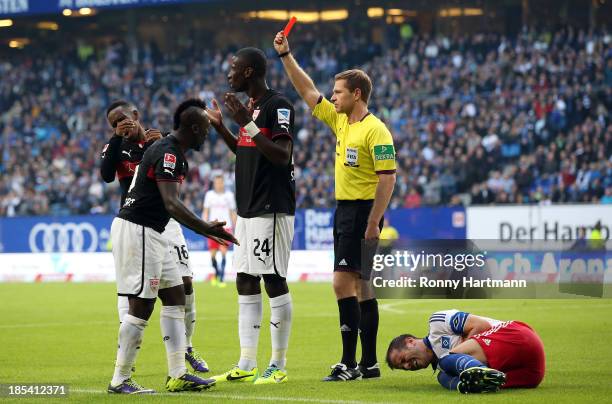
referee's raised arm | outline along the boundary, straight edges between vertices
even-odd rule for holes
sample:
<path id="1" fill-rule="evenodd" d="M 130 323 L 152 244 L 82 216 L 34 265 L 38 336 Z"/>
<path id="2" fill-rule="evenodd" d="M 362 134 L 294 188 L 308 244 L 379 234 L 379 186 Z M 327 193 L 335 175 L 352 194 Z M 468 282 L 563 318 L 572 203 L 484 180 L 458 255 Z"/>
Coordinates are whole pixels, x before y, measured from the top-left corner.
<path id="1" fill-rule="evenodd" d="M 377 378 L 381 375 L 376 353 L 377 336 L 379 320 L 378 306 L 371 280 L 372 266 L 368 258 L 379 240 L 383 222 L 383 216 L 391 198 L 396 180 L 396 158 L 392 135 L 384 123 L 368 111 L 368 103 L 372 89 L 372 82 L 367 73 L 359 69 L 346 70 L 335 75 L 333 93 L 329 101 L 322 97 L 311 79 L 299 66 L 291 54 L 287 40 L 280 31 L 275 37 L 274 46 L 294 87 L 312 110 L 312 115 L 327 125 L 335 136 L 335 198 L 337 203 L 334 218 L 334 264 L 333 287 L 337 299 L 342 347 L 342 356 L 340 362 L 332 366 L 333 370 L 323 381 L 330 382 Z M 356 352 L 358 338 L 362 345 L 361 359 L 357 363 Z"/>
<path id="2" fill-rule="evenodd" d="M 300 96 L 307 104 L 312 111 L 320 100 L 321 95 L 315 86 L 313 81 L 299 65 L 291 53 L 287 38 L 284 35 L 282 31 L 277 33 L 274 42 L 274 46 L 291 82 Z"/>

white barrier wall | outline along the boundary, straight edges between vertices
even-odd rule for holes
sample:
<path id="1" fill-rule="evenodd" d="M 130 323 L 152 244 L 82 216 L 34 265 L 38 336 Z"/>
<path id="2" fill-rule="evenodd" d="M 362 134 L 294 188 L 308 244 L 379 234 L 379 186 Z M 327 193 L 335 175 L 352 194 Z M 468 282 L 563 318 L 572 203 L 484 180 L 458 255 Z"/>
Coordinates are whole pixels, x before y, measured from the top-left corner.
<path id="1" fill-rule="evenodd" d="M 11 253 L 0 254 L 0 282 L 44 282 L 48 281 L 69 282 L 106 282 L 115 280 L 114 264 L 112 254 L 108 253 Z M 310 251 L 292 251 L 290 259 L 288 281 L 331 281 L 333 265 L 333 251 L 322 250 Z M 214 272 L 212 267 L 209 252 L 190 252 L 190 258 L 195 280 L 200 281 L 208 279 Z M 226 267 L 226 278 L 232 281 L 235 277 L 235 273 L 232 269 L 232 255 L 229 251 Z"/>
<path id="2" fill-rule="evenodd" d="M 597 221 L 601 221 L 603 239 L 610 239 L 610 230 L 612 226 L 612 205 L 552 205 L 548 206 L 527 205 L 523 206 L 501 206 L 471 207 L 467 208 L 467 239 L 486 239 L 508 241 L 549 240 L 562 241 L 575 240 L 579 227 L 587 227 L 587 238 L 592 228 Z"/>

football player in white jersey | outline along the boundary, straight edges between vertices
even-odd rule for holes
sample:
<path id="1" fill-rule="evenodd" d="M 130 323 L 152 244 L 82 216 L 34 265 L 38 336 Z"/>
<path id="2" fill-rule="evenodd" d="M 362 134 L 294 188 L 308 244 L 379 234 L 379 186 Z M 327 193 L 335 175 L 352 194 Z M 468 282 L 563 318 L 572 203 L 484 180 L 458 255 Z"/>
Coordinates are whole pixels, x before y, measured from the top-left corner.
<path id="1" fill-rule="evenodd" d="M 236 204 L 234 194 L 230 191 L 225 191 L 224 176 L 220 173 L 213 177 L 213 188 L 206 193 L 203 205 L 203 218 L 205 221 L 212 220 L 217 220 L 230 224 L 224 229 L 230 233 L 236 224 Z M 225 287 L 224 279 L 226 262 L 226 255 L 228 250 L 228 246 L 217 243 L 215 240 L 208 238 L 208 247 L 211 257 L 212 265 L 216 273 L 210 282 L 214 286 Z M 219 263 L 216 258 L 219 251 L 221 252 L 221 262 Z"/>
<path id="2" fill-rule="evenodd" d="M 415 370 L 424 369 L 431 364 L 435 371 L 439 367 L 438 381 L 443 387 L 463 393 L 475 393 L 496 391 L 502 388 L 516 387 L 531 388 L 537 387 L 543 379 L 545 371 L 545 357 L 542 341 L 531 327 L 519 321 L 501 321 L 456 310 L 446 310 L 434 313 L 429 320 L 429 334 L 423 338 L 418 338 L 411 334 L 402 334 L 392 340 L 387 351 L 386 359 L 390 369 Z"/>

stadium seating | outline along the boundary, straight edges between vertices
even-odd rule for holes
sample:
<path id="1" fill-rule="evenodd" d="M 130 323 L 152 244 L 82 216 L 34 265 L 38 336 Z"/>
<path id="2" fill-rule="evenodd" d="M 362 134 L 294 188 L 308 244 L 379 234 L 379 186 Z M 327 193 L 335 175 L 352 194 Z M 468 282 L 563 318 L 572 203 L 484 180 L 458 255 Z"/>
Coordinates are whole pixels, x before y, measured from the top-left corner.
<path id="1" fill-rule="evenodd" d="M 398 180 L 391 207 L 431 205 L 590 202 L 612 203 L 612 35 L 604 33 L 589 33 L 566 28 L 555 32 L 539 34 L 526 30 L 514 39 L 488 33 L 455 38 L 418 36 L 387 49 L 358 39 L 336 38 L 322 43 L 307 35 L 293 44 L 296 55 L 324 93 L 329 96 L 335 72 L 358 65 L 369 73 L 375 82 L 370 109 L 387 123 L 394 135 L 398 162 Z M 104 184 L 98 175 L 100 151 L 112 132 L 105 122 L 104 109 L 114 99 L 125 98 L 133 101 L 140 107 L 145 125 L 170 131 L 172 108 L 185 97 L 220 98 L 227 89 L 226 77 L 232 50 L 207 50 L 187 41 L 185 47 L 163 55 L 153 44 L 143 43 L 136 49 L 129 49 L 119 40 L 102 47 L 62 44 L 53 52 L 33 45 L 0 64 L 0 216 L 103 213 L 117 212 L 119 200 L 118 184 Z M 268 84 L 294 98 L 296 109 L 295 158 L 298 207 L 332 207 L 334 149 L 330 131 L 315 120 L 293 90 L 272 52 Z M 224 170 L 231 186 L 233 156 L 214 132 L 204 152 L 190 155 L 190 173 L 182 191 L 186 204 L 199 213 L 213 170 Z"/>

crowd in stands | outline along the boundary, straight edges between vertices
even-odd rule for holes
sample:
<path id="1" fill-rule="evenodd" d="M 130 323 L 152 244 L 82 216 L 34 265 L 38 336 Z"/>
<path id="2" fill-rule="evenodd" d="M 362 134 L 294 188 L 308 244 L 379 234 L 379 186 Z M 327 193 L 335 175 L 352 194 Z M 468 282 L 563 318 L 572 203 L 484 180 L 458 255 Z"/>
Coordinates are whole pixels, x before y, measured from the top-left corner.
<path id="1" fill-rule="evenodd" d="M 398 163 L 397 180 L 391 208 L 439 205 L 554 203 L 612 203 L 612 35 L 603 31 L 588 32 L 566 28 L 551 33 L 524 29 L 517 37 L 488 34 L 452 37 L 420 36 L 399 40 L 391 49 L 370 43 L 365 37 L 322 41 L 307 29 L 292 46 L 298 59 L 325 95 L 330 95 L 334 74 L 344 69 L 359 66 L 371 75 L 374 86 L 369 109 L 387 123 L 394 137 Z M 206 49 L 187 41 L 184 47 L 162 52 L 149 42 L 130 49 L 124 42 L 114 41 L 100 48 L 82 43 L 58 45 L 57 50 L 37 49 L 35 44 L 0 62 L 0 216 L 114 213 L 119 209 L 119 183 L 105 184 L 99 176 L 100 152 L 112 133 L 103 116 L 107 106 L 117 98 L 132 100 L 140 109 L 145 126 L 170 131 L 172 109 L 187 96 L 221 100 L 228 88 L 226 79 L 233 49 Z M 334 141 L 331 132 L 312 117 L 306 105 L 297 97 L 270 45 L 268 84 L 295 100 L 296 118 L 294 158 L 298 208 L 334 206 Z M 232 188 L 234 157 L 214 130 L 204 152 L 189 154 L 190 173 L 181 191 L 187 205 L 199 213 L 214 172 L 224 171 L 228 187 Z"/>

